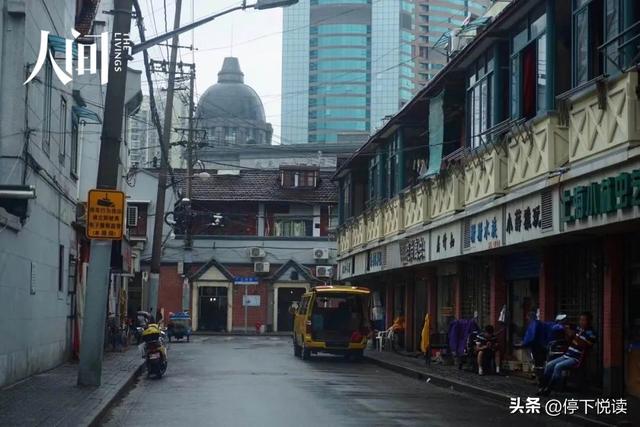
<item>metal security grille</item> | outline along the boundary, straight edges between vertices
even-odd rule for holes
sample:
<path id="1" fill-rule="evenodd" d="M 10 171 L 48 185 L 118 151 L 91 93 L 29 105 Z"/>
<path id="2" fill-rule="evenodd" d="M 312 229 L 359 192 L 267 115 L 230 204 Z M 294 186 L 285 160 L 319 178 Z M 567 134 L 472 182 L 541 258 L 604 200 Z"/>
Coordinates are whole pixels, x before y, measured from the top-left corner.
<path id="1" fill-rule="evenodd" d="M 589 359 L 589 371 L 592 376 L 591 380 L 593 384 L 601 385 L 602 375 L 602 313 L 604 269 L 604 256 L 602 248 L 602 243 L 598 238 L 590 241 L 581 242 L 574 245 L 557 247 L 555 255 L 556 265 L 554 266 L 556 290 L 556 307 L 558 313 L 566 313 L 572 323 L 577 323 L 579 314 L 584 311 L 590 311 L 593 316 L 593 328 L 599 339 Z"/>
<path id="2" fill-rule="evenodd" d="M 470 246 L 470 231 L 471 219 L 467 217 L 464 221 L 463 230 L 463 247 L 465 248 L 469 248 Z"/>
<path id="3" fill-rule="evenodd" d="M 541 229 L 544 230 L 553 229 L 553 200 L 551 191 L 543 191 L 541 194 Z"/>
<path id="4" fill-rule="evenodd" d="M 461 288 L 461 312 L 462 318 L 467 319 L 473 318 L 477 313 L 479 326 L 483 326 L 489 323 L 490 303 L 489 294 L 490 296 L 490 287 L 489 283 L 490 277 L 488 263 L 483 261 L 475 261 L 464 264 L 462 280 L 460 284 Z"/>

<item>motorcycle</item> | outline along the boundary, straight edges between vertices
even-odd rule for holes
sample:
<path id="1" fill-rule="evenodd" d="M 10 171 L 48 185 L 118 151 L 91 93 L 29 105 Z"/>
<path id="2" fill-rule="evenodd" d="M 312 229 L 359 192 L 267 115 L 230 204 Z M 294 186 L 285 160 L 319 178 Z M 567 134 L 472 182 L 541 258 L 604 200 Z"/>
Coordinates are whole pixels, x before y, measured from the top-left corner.
<path id="1" fill-rule="evenodd" d="M 147 377 L 154 375 L 158 378 L 162 377 L 166 371 L 167 367 L 167 355 L 165 343 L 164 332 L 155 324 L 149 324 L 142 334 L 142 338 L 144 342 L 144 355 L 147 372 Z"/>

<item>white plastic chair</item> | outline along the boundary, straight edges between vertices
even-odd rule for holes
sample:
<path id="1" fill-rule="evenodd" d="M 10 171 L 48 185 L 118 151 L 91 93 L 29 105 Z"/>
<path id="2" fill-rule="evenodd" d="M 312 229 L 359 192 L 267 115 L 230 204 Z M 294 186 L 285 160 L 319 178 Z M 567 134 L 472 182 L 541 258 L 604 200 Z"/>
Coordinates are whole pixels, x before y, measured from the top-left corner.
<path id="1" fill-rule="evenodd" d="M 379 352 L 385 351 L 384 350 L 385 346 L 387 342 L 391 343 L 394 338 L 394 332 L 392 328 L 382 331 L 378 331 L 378 332 L 376 336 L 376 346 Z"/>

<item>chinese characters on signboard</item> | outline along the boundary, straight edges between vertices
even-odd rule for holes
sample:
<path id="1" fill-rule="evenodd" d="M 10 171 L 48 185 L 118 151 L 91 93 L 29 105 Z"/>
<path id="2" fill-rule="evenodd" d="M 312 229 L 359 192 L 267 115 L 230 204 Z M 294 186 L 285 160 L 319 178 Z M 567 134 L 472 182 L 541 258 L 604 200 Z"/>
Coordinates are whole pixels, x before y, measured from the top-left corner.
<path id="1" fill-rule="evenodd" d="M 123 192 L 110 190 L 90 190 L 88 195 L 87 218 L 87 228 L 86 232 L 89 239 L 122 240 L 124 221 L 124 203 L 125 197 Z"/>
<path id="2" fill-rule="evenodd" d="M 367 269 L 369 271 L 377 271 L 381 270 L 384 266 L 384 252 L 383 254 L 384 249 L 378 249 L 376 250 L 371 250 L 368 252 Z"/>
<path id="3" fill-rule="evenodd" d="M 417 237 L 405 239 L 400 242 L 400 259 L 403 264 L 407 264 L 419 262 L 427 260 L 426 243 L 424 237 L 420 236 L 421 237 Z"/>
<path id="4" fill-rule="evenodd" d="M 435 228 L 431 230 L 430 239 L 430 260 L 436 260 L 443 259 L 460 255 L 462 247 L 460 237 L 460 221 L 455 221 L 455 222 L 442 227 Z"/>
<path id="5" fill-rule="evenodd" d="M 538 204 L 534 206 L 528 205 L 522 209 L 518 208 L 514 210 L 512 216 L 512 212 L 507 212 L 506 227 L 506 234 L 519 233 L 523 231 L 527 231 L 541 227 L 540 213 L 541 211 L 540 204 Z"/>
<path id="6" fill-rule="evenodd" d="M 339 270 L 340 278 L 344 278 L 352 276 L 354 264 L 354 260 L 353 256 L 348 258 L 340 261 L 339 264 Z"/>
<path id="7" fill-rule="evenodd" d="M 640 168 L 627 172 L 622 172 L 615 176 L 609 176 L 597 181 L 578 185 L 573 188 L 562 191 L 561 197 L 562 223 L 572 223 L 576 221 L 585 221 L 589 219 L 605 217 L 619 211 L 623 211 L 640 206 Z"/>
<path id="8" fill-rule="evenodd" d="M 510 245 L 538 239 L 557 232 L 558 214 L 553 211 L 553 201 L 557 194 L 555 191 L 550 193 L 537 193 L 510 202 L 506 205 L 505 212 L 505 244 Z"/>
<path id="9" fill-rule="evenodd" d="M 501 246 L 503 233 L 502 224 L 503 213 L 501 208 L 495 208 L 474 216 L 470 217 L 465 225 L 465 239 L 464 244 L 465 252 L 472 252 L 493 249 Z"/>

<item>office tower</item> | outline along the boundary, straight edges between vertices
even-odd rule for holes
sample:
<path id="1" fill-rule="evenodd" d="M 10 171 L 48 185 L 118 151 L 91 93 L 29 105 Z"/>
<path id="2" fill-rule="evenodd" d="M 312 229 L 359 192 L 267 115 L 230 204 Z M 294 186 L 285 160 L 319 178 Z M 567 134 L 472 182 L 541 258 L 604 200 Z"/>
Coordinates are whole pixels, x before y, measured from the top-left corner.
<path id="1" fill-rule="evenodd" d="M 415 81 L 417 86 L 423 86 L 427 81 L 435 76 L 439 70 L 443 68 L 447 61 L 447 56 L 442 49 L 434 49 L 433 45 L 437 43 L 444 33 L 461 27 L 467 18 L 469 22 L 476 17 L 482 16 L 491 4 L 492 0 L 416 0 L 415 50 L 417 54 L 416 63 L 416 77 Z"/>
<path id="2" fill-rule="evenodd" d="M 411 97 L 445 62 L 446 57 L 430 50 L 429 45 L 446 31 L 461 25 L 468 14 L 480 15 L 491 0 L 306 0 L 284 10 L 283 41 L 282 118 L 282 141 L 286 144 L 311 142 L 322 143 L 365 140 L 369 134 L 381 126 L 385 117 L 397 112 Z"/>

